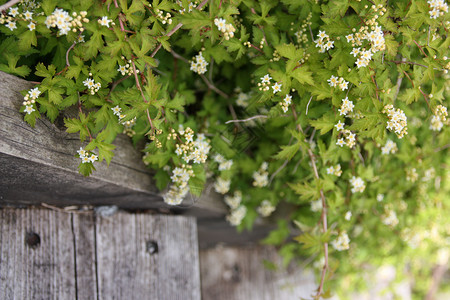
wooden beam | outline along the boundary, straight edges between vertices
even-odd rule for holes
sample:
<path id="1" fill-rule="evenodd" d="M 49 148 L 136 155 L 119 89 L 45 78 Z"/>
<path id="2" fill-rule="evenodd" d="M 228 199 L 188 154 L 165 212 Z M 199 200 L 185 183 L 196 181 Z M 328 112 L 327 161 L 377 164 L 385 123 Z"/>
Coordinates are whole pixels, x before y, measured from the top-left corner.
<path id="1" fill-rule="evenodd" d="M 200 280 L 198 250 L 195 217 L 142 214 L 130 214 L 121 212 L 107 218 L 97 217 L 91 212 L 81 214 L 43 209 L 1 209 L 0 217 L 0 299 L 132 299 L 200 299 Z"/>
<path id="2" fill-rule="evenodd" d="M 286 269 L 282 267 L 282 260 L 275 248 L 266 246 L 236 247 L 218 247 L 200 251 L 200 260 L 202 284 L 202 300 L 238 300 L 243 299 L 250 300 L 273 299 L 282 300 L 299 299 L 303 298 L 310 299 L 317 286 L 312 272 L 303 270 L 299 267 L 292 264 Z M 277 270 L 270 270 L 263 264 L 269 262 L 278 268 Z"/>
<path id="3" fill-rule="evenodd" d="M 104 162 L 95 165 L 97 170 L 88 179 L 78 174 L 77 169 L 80 160 L 75 157 L 76 152 L 82 144 L 77 134 L 67 134 L 64 128 L 51 123 L 44 118 L 38 120 L 34 129 L 23 121 L 23 113 L 19 112 L 23 97 L 19 91 L 29 89 L 35 85 L 29 82 L 8 74 L 0 72 L 0 89 L 2 97 L 0 104 L 0 167 L 0 205 L 25 205 L 45 203 L 58 206 L 79 205 L 115 205 L 128 209 L 170 209 L 171 207 L 165 204 L 153 181 L 151 172 L 143 164 L 140 151 L 134 148 L 129 138 L 124 135 L 119 135 L 114 143 L 116 146 L 115 155 L 109 167 Z M 188 208 L 189 213 L 194 215 L 223 216 L 226 212 L 226 207 L 218 198 L 207 194 Z M 176 210 L 188 211 L 182 206 Z"/>

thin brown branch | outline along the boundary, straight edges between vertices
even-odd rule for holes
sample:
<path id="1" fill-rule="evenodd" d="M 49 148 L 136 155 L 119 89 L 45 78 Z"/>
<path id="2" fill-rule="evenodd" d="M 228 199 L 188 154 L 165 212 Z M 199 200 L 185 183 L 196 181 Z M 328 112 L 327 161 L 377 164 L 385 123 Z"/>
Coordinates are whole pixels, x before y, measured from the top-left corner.
<path id="1" fill-rule="evenodd" d="M 213 90 L 214 91 L 218 94 L 222 96 L 223 98 L 228 99 L 229 97 L 228 95 L 216 87 L 213 83 L 209 82 L 207 78 L 202 74 L 200 74 L 200 76 L 204 82 L 205 82 L 209 89 Z"/>
<path id="2" fill-rule="evenodd" d="M 423 53 L 425 57 L 429 57 L 428 56 L 424 51 L 422 48 L 424 48 L 418 44 L 414 39 L 413 41 L 417 46 L 422 53 Z"/>
<path id="3" fill-rule="evenodd" d="M 207 0 L 203 0 L 197 7 L 198 10 L 201 10 L 206 3 L 209 1 Z"/>
<path id="4" fill-rule="evenodd" d="M 145 103 L 148 103 L 147 99 L 146 99 L 140 84 L 139 79 L 137 75 L 137 72 L 136 67 L 134 61 L 130 62 L 132 63 L 133 71 L 137 87 L 140 92 L 143 99 Z"/>
<path id="5" fill-rule="evenodd" d="M 70 51 L 73 49 L 76 44 L 76 40 L 68 49 L 66 53 L 66 57 L 65 55 L 66 61 L 66 66 L 69 67 L 70 67 L 69 56 Z"/>
<path id="6" fill-rule="evenodd" d="M 22 0 L 12 0 L 0 6 L 0 14 L 3 10 L 4 11 L 7 9 L 20 2 Z"/>
<path id="7" fill-rule="evenodd" d="M 324 265 L 322 270 L 320 283 L 316 293 L 315 299 L 319 299 L 323 292 L 323 288 L 326 275 L 328 268 L 328 244 L 326 241 L 324 244 Z M 321 215 L 322 225 L 322 230 L 325 234 L 328 230 L 327 221 L 327 209 L 326 202 L 324 194 L 323 189 L 320 189 L 320 195 L 322 202 L 322 211 Z M 314 177 L 318 180 L 320 179 L 319 174 L 317 169 L 315 157 L 310 147 L 307 150 L 311 163 L 313 169 Z M 296 112 L 293 108 L 294 117 L 296 122 L 298 121 L 298 117 Z M 298 122 L 297 127 L 298 131 L 303 132 L 301 125 Z"/>

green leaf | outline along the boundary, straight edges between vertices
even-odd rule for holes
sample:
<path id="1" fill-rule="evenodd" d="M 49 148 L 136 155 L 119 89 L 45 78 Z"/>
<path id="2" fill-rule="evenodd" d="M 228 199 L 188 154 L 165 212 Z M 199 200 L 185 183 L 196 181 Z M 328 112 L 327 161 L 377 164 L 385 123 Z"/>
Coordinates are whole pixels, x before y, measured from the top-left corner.
<path id="1" fill-rule="evenodd" d="M 322 135 L 327 133 L 328 131 L 332 130 L 335 124 L 334 123 L 335 118 L 333 114 L 332 113 L 328 113 L 324 115 L 323 116 L 323 117 L 319 119 L 315 120 L 310 120 L 310 124 L 318 130 L 320 130 L 320 134 Z"/>
<path id="2" fill-rule="evenodd" d="M 289 145 L 281 146 L 281 148 L 282 150 L 275 155 L 274 154 L 274 158 L 279 159 L 284 159 L 291 160 L 293 156 L 297 153 L 300 148 L 300 145 L 297 143 L 292 144 L 294 145 Z"/>
<path id="3" fill-rule="evenodd" d="M 92 172 L 96 170 L 94 166 L 91 162 L 87 163 L 80 163 L 78 167 L 79 173 L 86 177 L 92 174 Z"/>
<path id="4" fill-rule="evenodd" d="M 36 70 L 35 75 L 42 77 L 49 78 L 53 77 L 56 71 L 56 69 L 53 65 L 49 65 L 47 69 L 43 63 L 38 63 L 36 66 Z"/>
<path id="5" fill-rule="evenodd" d="M 315 85 L 314 82 L 312 75 L 312 72 L 308 71 L 307 68 L 308 67 L 299 67 L 295 69 L 294 69 L 291 74 L 293 78 L 295 78 L 300 84 L 304 84 Z"/>
<path id="6" fill-rule="evenodd" d="M 292 184 L 294 183 L 288 183 L 288 185 L 296 194 L 300 195 L 300 199 L 308 201 L 311 200 L 316 200 L 317 197 L 318 199 L 318 193 L 316 187 L 309 183 L 309 184 L 298 183 Z"/>

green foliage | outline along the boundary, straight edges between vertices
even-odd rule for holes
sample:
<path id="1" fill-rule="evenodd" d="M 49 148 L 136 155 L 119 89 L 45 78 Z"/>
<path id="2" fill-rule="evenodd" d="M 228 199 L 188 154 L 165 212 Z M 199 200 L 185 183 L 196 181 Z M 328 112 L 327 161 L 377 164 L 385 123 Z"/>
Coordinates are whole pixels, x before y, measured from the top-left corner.
<path id="1" fill-rule="evenodd" d="M 88 177 L 104 159 L 108 165 L 114 160 L 114 140 L 119 133 L 128 134 L 135 145 L 145 144 L 142 161 L 155 171 L 155 182 L 168 204 L 177 205 L 190 193 L 199 197 L 205 189 L 220 192 L 230 207 L 229 222 L 240 230 L 251 228 L 256 220 L 271 215 L 278 225 L 263 242 L 278 246 L 285 265 L 295 259 L 309 257 L 320 277 L 325 243 L 328 247 L 329 268 L 322 299 L 336 293 L 347 299 L 348 294 L 361 286 L 361 269 L 391 264 L 398 268 L 397 279 L 414 278 L 413 297 L 422 299 L 431 282 L 422 280 L 448 245 L 445 212 L 449 206 L 448 148 L 450 137 L 445 109 L 449 95 L 449 16 L 446 12 L 432 18 L 432 5 L 424 1 L 349 1 L 263 0 L 189 2 L 164 0 L 72 1 L 41 0 L 38 6 L 21 1 L 16 15 L 8 10 L 0 16 L 0 70 L 17 75 L 36 83 L 35 89 L 25 91 L 21 110 L 27 123 L 34 127 L 37 118 L 46 117 L 54 122 L 65 110 L 70 112 L 64 120 L 67 132 L 79 135 L 81 148 L 73 159 L 80 160 L 79 173 Z M 322 225 L 327 215 L 327 231 Z"/>

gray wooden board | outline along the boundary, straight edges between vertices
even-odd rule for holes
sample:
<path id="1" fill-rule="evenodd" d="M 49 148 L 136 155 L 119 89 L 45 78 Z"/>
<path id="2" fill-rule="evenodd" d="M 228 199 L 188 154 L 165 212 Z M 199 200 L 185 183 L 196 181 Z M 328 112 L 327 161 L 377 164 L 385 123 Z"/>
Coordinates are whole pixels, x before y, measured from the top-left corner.
<path id="1" fill-rule="evenodd" d="M 0 214 L 0 300 L 19 299 L 166 299 L 200 299 L 200 280 L 198 250 L 195 219 L 191 217 L 119 213 L 107 218 L 96 217 L 91 213 L 79 214 L 42 209 L 1 209 Z M 38 234 L 41 242 L 34 248 L 25 243 L 26 234 L 31 232 Z M 156 241 L 159 251 L 150 255 L 148 241 Z"/>
<path id="2" fill-rule="evenodd" d="M 275 299 L 280 300 L 300 299 L 302 297 L 310 299 L 314 291 L 317 287 L 313 274 L 291 264 L 286 270 L 281 267 L 282 261 L 274 248 L 265 246 L 253 246 L 251 247 L 218 247 L 200 251 L 200 259 L 202 286 L 202 300 L 263 300 L 261 299 L 271 300 Z M 267 269 L 262 262 L 267 260 L 280 267 L 275 271 Z"/>
<path id="3" fill-rule="evenodd" d="M 18 112 L 24 97 L 19 92 L 35 86 L 29 82 L 8 74 L 0 72 L 0 165 L 0 205 L 21 205 L 38 204 L 42 202 L 58 206 L 90 204 L 95 205 L 117 205 L 124 208 L 133 209 L 169 209 L 170 207 L 164 203 L 154 184 L 151 174 L 141 160 L 142 154 L 132 146 L 129 137 L 120 134 L 114 142 L 116 146 L 115 154 L 109 167 L 104 162 L 96 164 L 96 170 L 89 178 L 85 178 L 78 174 L 77 169 L 80 160 L 75 157 L 77 151 L 82 144 L 77 134 L 67 134 L 63 128 L 59 128 L 44 118 L 37 120 L 35 128 L 30 127 L 23 119 L 23 113 Z M 208 194 L 201 198 L 193 205 L 178 209 L 182 212 L 197 216 L 222 217 L 226 211 L 224 203 L 217 198 Z"/>

